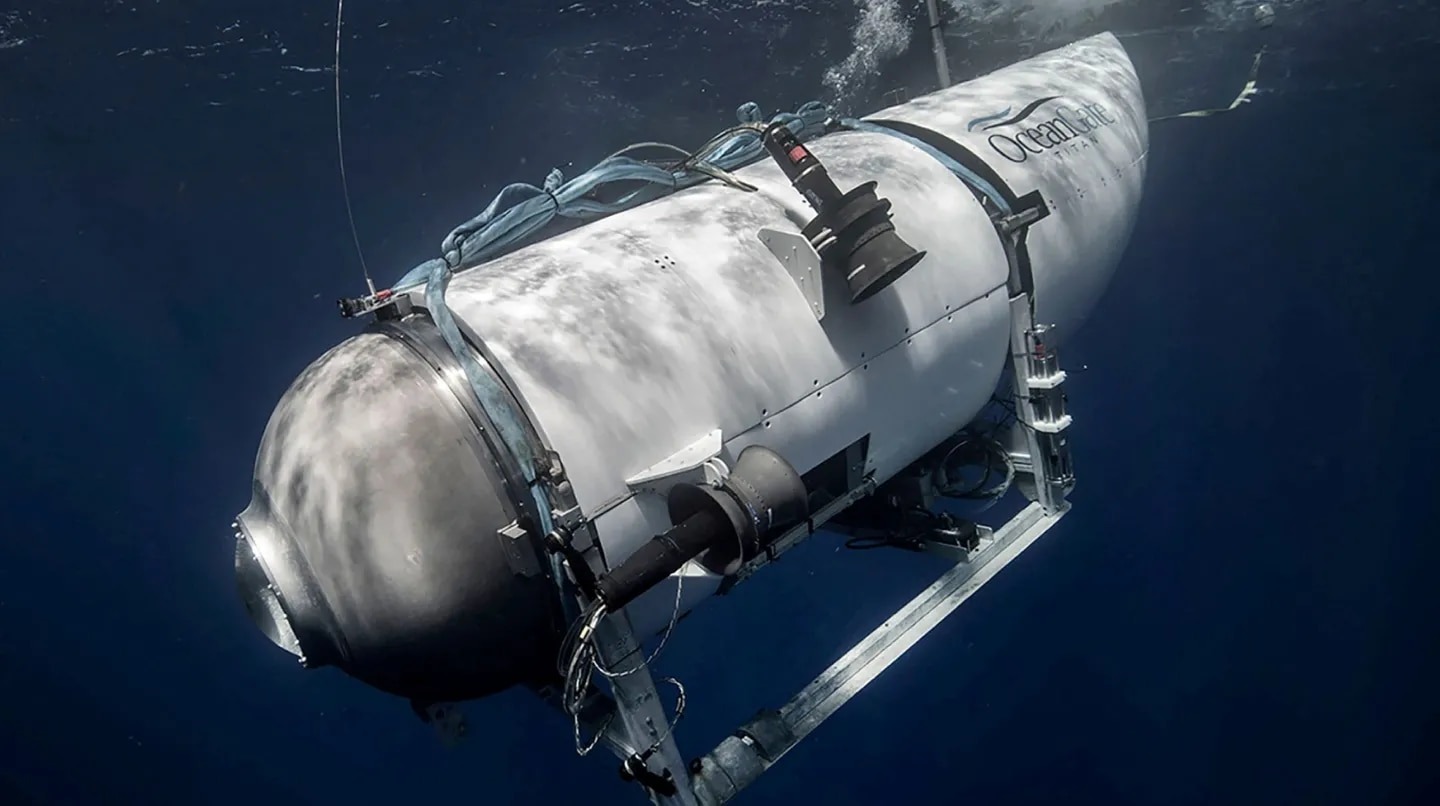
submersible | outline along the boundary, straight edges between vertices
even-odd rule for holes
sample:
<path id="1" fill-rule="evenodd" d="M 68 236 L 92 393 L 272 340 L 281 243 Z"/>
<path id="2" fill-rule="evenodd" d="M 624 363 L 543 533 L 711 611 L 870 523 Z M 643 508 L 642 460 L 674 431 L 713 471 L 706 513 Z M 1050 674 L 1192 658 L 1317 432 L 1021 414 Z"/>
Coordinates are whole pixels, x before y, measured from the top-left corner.
<path id="1" fill-rule="evenodd" d="M 560 701 L 623 758 L 625 771 L 658 803 L 724 802 L 813 726 L 816 700 L 761 716 L 706 757 L 689 764 L 679 757 L 647 672 L 614 680 L 609 694 L 576 686 L 556 655 L 589 641 L 594 662 L 643 670 L 639 644 L 821 527 L 867 529 L 900 499 L 932 503 L 949 462 L 981 438 L 973 427 L 1010 370 L 1017 424 L 983 433 L 1033 504 L 1013 533 L 940 519 L 928 539 L 983 581 L 1063 513 L 1073 478 L 1056 338 L 1075 331 L 1103 292 L 1125 248 L 1141 197 L 1148 141 L 1145 105 L 1133 67 L 1119 41 L 1107 33 L 800 139 L 782 125 L 764 128 L 765 159 L 457 272 L 439 297 L 419 285 L 383 293 L 351 311 L 373 313 L 373 322 L 308 365 L 280 400 L 261 439 L 249 504 L 236 520 L 236 569 L 242 598 L 263 633 L 308 666 L 331 666 L 426 709 L 523 685 Z"/>

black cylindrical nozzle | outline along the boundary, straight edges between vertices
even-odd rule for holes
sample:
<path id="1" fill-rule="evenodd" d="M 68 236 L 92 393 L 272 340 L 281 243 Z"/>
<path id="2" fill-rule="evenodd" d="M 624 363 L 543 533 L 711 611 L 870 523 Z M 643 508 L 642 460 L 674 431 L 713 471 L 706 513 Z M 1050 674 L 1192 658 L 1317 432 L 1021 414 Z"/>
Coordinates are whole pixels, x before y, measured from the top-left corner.
<path id="1" fill-rule="evenodd" d="M 657 584 L 720 539 L 734 532 L 728 520 L 717 510 L 704 508 L 643 545 L 623 563 L 598 581 L 597 589 L 608 610 L 613 612 L 627 605 L 642 593 Z"/>
<path id="2" fill-rule="evenodd" d="M 808 512 L 808 494 L 799 473 L 779 454 L 762 446 L 749 446 L 741 453 L 723 486 L 679 484 L 669 494 L 668 507 L 673 528 L 653 538 L 597 582 L 597 592 L 610 612 L 618 610 L 696 557 L 712 572 L 728 575 L 738 569 L 740 563 L 756 555 L 775 534 L 803 520 Z"/>
<path id="3" fill-rule="evenodd" d="M 722 490 L 706 487 L 678 488 L 670 495 L 669 508 L 672 521 L 682 519 L 698 508 L 713 508 L 724 512 L 734 526 L 731 539 L 719 541 L 698 558 L 708 570 L 727 576 L 736 572 L 742 563 L 756 556 L 781 531 L 805 519 L 808 513 L 808 494 L 803 481 L 793 466 L 775 451 L 762 446 L 749 446 L 740 454 Z"/>

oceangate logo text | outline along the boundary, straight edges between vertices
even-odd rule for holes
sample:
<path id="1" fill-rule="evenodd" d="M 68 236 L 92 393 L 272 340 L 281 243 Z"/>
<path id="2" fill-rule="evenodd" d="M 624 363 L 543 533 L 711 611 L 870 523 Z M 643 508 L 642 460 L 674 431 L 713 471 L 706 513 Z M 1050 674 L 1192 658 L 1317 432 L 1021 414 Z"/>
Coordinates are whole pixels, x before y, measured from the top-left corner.
<path id="1" fill-rule="evenodd" d="M 994 151 L 1011 162 L 1023 163 L 1033 155 L 1040 155 L 1079 138 L 1092 139 L 1095 131 L 1117 123 L 1102 103 L 1069 104 L 1061 103 L 1044 113 L 1045 119 L 1041 122 L 1024 125 L 1042 106 L 1063 96 L 1048 96 L 1029 102 L 1019 113 L 1008 117 L 1011 107 L 997 113 L 973 119 L 966 128 L 970 131 L 997 131 L 986 139 Z"/>

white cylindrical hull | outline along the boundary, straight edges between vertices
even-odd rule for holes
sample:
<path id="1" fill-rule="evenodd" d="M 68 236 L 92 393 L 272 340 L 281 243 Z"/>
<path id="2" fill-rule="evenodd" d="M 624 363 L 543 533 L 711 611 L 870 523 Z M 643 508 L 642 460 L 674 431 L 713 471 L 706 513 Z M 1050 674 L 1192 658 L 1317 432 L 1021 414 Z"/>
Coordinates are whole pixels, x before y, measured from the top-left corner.
<path id="1" fill-rule="evenodd" d="M 897 234 L 928 256 L 893 285 L 859 305 L 849 304 L 843 277 L 825 275 L 825 317 L 819 320 L 791 275 L 759 238 L 761 228 L 797 232 L 809 214 L 777 167 L 767 160 L 736 172 L 761 190 L 751 194 L 716 182 L 693 188 L 500 257 L 454 278 L 446 298 L 459 323 L 481 341 L 563 466 L 583 515 L 591 519 L 611 567 L 669 524 L 662 497 L 633 490 L 625 480 L 718 429 L 724 437 L 721 458 L 729 463 L 747 445 L 764 443 L 804 472 L 868 434 L 867 471 L 882 482 L 974 418 L 989 398 L 1007 360 L 1009 262 L 995 227 L 974 193 L 944 166 L 916 146 L 882 133 L 844 132 L 812 141 L 811 148 L 843 190 L 874 179 L 880 196 L 891 200 Z M 1104 288 L 1125 246 L 1140 198 L 1148 136 L 1138 80 L 1119 41 L 1105 34 L 876 114 L 871 119 L 916 124 L 953 141 L 987 164 L 1016 196 L 1039 190 L 1051 212 L 1026 235 L 1038 320 L 1066 330 L 1079 323 Z M 661 628 L 671 617 L 674 578 L 628 608 L 641 635 Z M 713 592 L 721 579 L 692 565 L 686 567 L 685 608 Z"/>

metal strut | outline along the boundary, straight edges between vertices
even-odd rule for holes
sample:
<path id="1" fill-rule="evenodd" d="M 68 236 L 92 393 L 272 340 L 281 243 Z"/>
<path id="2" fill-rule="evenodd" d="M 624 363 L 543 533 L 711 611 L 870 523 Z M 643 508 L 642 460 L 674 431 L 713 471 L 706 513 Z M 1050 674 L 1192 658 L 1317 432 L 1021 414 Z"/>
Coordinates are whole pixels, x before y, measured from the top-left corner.
<path id="1" fill-rule="evenodd" d="M 1012 320 L 1011 349 L 1017 422 L 1009 454 L 1018 474 L 1028 477 L 1028 505 L 998 530 L 978 526 L 978 540 L 972 544 L 937 546 L 934 553 L 958 558 L 957 564 L 869 634 L 778 710 L 763 710 L 691 767 L 698 802 L 704 806 L 726 804 L 896 661 L 944 619 L 1052 527 L 1070 510 L 1065 497 L 1073 485 L 1068 444 L 1064 434 L 1070 423 L 1061 389 L 1065 380 L 1045 326 L 1034 324 L 1031 295 L 1021 288 L 1019 274 L 1012 270 L 1011 304 Z M 1033 221 L 1003 221 L 1002 236 L 1009 238 Z"/>
<path id="2" fill-rule="evenodd" d="M 614 717 L 606 722 L 604 741 L 621 760 L 622 775 L 643 785 L 651 801 L 655 806 L 698 806 L 687 771 L 653 678 L 624 611 L 607 616 L 597 631 L 597 643 L 599 658 L 610 669 L 635 671 L 610 678 L 615 701 Z"/>
<path id="3" fill-rule="evenodd" d="M 1039 503 L 1032 503 L 998 531 L 982 539 L 979 549 L 969 560 L 960 562 L 894 614 L 778 710 L 763 711 L 699 761 L 695 768 L 695 788 L 699 803 L 708 806 L 727 803 L 877 677 L 1008 564 L 1031 545 L 1063 516 L 1065 509 L 1048 514 Z"/>

